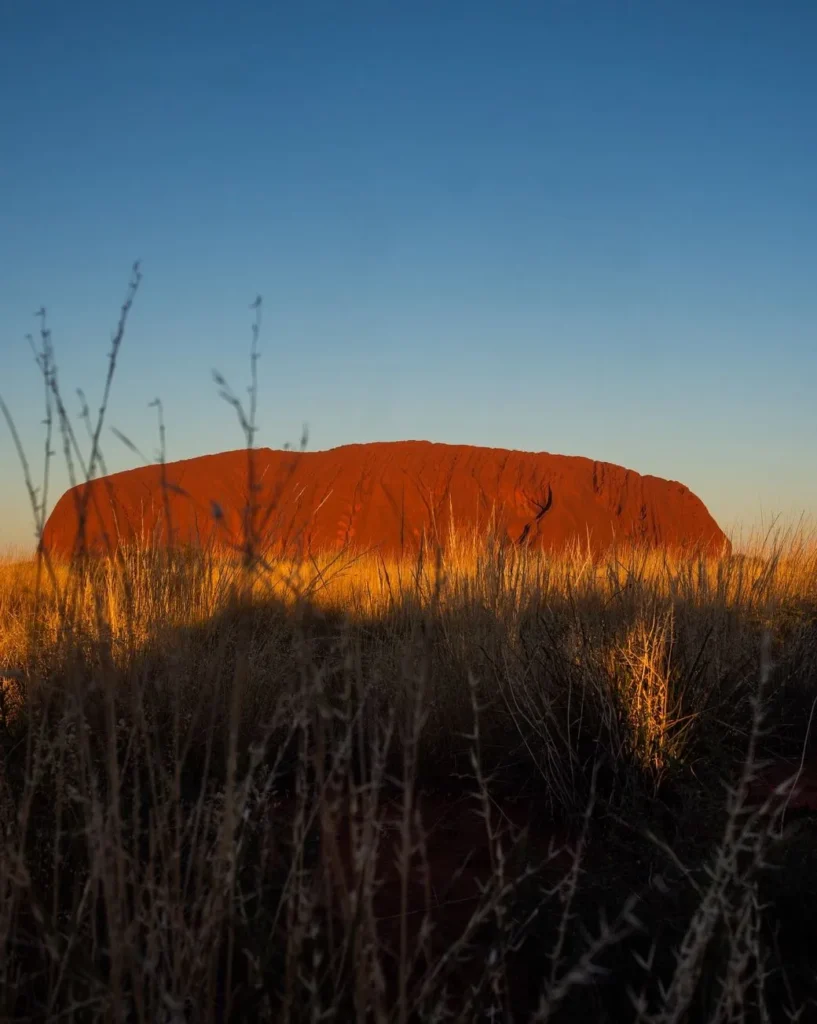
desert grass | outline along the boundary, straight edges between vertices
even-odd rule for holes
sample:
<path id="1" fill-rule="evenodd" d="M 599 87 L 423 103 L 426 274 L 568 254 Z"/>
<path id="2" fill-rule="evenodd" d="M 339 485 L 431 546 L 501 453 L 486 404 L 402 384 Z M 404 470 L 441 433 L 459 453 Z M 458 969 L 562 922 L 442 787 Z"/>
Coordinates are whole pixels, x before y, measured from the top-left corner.
<path id="1" fill-rule="evenodd" d="M 791 785 L 810 771 L 817 674 L 817 546 L 807 533 L 768 536 L 720 560 L 632 547 L 594 559 L 579 546 L 557 556 L 526 550 L 490 534 L 451 536 L 402 561 L 370 551 L 280 555 L 263 551 L 263 511 L 247 503 L 243 542 L 232 552 L 143 546 L 86 558 L 81 527 L 74 560 L 58 565 L 44 552 L 0 567 L 0 1020 L 156 1022 L 277 1021 L 458 1021 L 761 1022 L 817 1019 L 815 826 Z M 60 445 L 73 480 L 106 472 L 100 441 L 116 360 L 141 274 L 136 266 L 114 336 L 98 421 L 84 411 L 92 451 L 84 457 L 62 400 L 44 312 L 37 355 L 46 394 L 45 472 L 37 488 L 7 405 L 0 404 L 18 450 L 39 536 L 45 521 L 51 451 Z M 218 374 L 220 393 L 236 410 L 248 451 L 248 494 L 253 495 L 254 396 L 246 410 Z M 791 764 L 790 778 L 775 786 L 763 784 L 765 760 Z M 260 307 L 257 302 L 250 361 L 255 385 Z"/>
<path id="2" fill-rule="evenodd" d="M 739 555 L 718 558 L 632 545 L 599 559 L 577 545 L 554 554 L 516 547 L 497 536 L 451 533 L 439 554 L 433 545 L 416 555 L 383 558 L 378 552 L 348 550 L 303 554 L 287 559 L 262 552 L 264 571 L 253 574 L 248 584 L 254 598 L 275 599 L 291 604 L 307 599 L 324 609 L 363 619 L 387 614 L 395 606 L 436 592 L 438 600 L 453 607 L 472 601 L 499 612 L 498 601 L 508 602 L 517 616 L 526 604 L 596 599 L 609 607 L 644 598 L 670 606 L 701 607 L 743 617 L 764 616 L 770 625 L 782 610 L 810 603 L 817 587 L 817 534 L 783 530 L 750 541 Z M 21 610 L 36 597 L 42 604 L 38 612 L 53 635 L 69 601 L 77 625 L 92 629 L 102 600 L 106 625 L 117 635 L 137 629 L 149 637 L 162 620 L 180 626 L 198 624 L 221 612 L 238 589 L 247 585 L 240 560 L 228 548 L 182 549 L 173 554 L 151 545 L 120 548 L 115 559 L 102 559 L 82 576 L 82 588 L 77 592 L 69 563 L 49 562 L 47 574 L 35 557 L 15 555 L 0 563 L 0 615 L 7 626 L 14 622 L 13 609 Z M 14 641 L 11 632 L 4 632 L 5 655 L 13 656 Z M 183 589 L 172 589 L 179 579 Z"/>
<path id="3" fill-rule="evenodd" d="M 681 558 L 635 549 L 595 563 L 577 550 L 555 557 L 522 551 L 488 536 L 398 562 L 351 552 L 275 564 L 248 576 L 240 555 L 136 549 L 79 567 L 14 564 L 0 569 L 0 662 L 3 678 L 3 790 L 6 838 L 1 859 L 4 1016 L 100 1020 L 492 1019 L 699 1020 L 778 1019 L 775 1000 L 805 998 L 787 976 L 763 895 L 774 875 L 770 865 L 792 842 L 779 829 L 785 793 L 767 794 L 765 808 L 749 807 L 746 794 L 765 752 L 798 754 L 806 732 L 785 737 L 774 719 L 795 703 L 801 727 L 814 691 L 816 556 L 803 538 L 740 558 Z M 465 792 L 484 824 L 492 869 L 458 934 L 435 946 L 447 903 L 417 896 L 439 850 L 420 809 L 425 792 Z M 548 852 L 528 864 L 524 833 L 499 841 L 504 804 L 522 800 L 532 819 L 569 826 L 569 862 L 554 881 Z M 540 991 L 520 997 L 519 971 L 536 973 Z M 385 911 L 378 898 L 391 885 L 398 893 Z M 720 779 L 734 787 L 725 803 Z M 616 847 L 625 863 L 607 862 Z"/>

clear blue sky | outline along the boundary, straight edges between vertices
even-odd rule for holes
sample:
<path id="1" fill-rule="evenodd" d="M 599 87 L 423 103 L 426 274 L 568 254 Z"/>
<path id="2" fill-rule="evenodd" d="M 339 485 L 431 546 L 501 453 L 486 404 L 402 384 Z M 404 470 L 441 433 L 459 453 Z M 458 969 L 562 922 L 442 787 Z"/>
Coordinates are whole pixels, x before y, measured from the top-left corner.
<path id="1" fill-rule="evenodd" d="M 723 524 L 817 512 L 817 5 L 811 0 L 680 0 L 489 2 L 118 3 L 5 0 L 0 9 L 0 383 L 37 470 L 41 464 L 41 385 L 26 341 L 36 308 L 47 306 L 68 408 L 77 411 L 76 386 L 98 403 L 109 342 L 133 258 L 143 259 L 144 280 L 122 353 L 110 420 L 153 457 L 157 446 L 153 397 L 165 401 L 170 459 L 242 446 L 235 415 L 217 397 L 210 373 L 215 366 L 239 389 L 247 384 L 252 299 L 264 295 L 259 443 L 277 447 L 309 425 L 311 449 L 358 441 L 416 438 L 585 455 L 683 481 L 697 492 Z M 0 423 L 0 546 L 30 541 L 31 522 L 10 436 Z M 133 454 L 107 433 L 104 450 L 112 470 L 138 464 Z"/>

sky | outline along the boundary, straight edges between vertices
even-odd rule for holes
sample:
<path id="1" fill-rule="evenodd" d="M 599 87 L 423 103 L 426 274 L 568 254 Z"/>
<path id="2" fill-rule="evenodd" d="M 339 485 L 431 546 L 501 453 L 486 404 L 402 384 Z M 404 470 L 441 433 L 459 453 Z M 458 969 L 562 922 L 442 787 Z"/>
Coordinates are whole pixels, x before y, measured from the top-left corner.
<path id="1" fill-rule="evenodd" d="M 817 513 L 817 5 L 811 0 L 595 0 L 240 3 L 5 0 L 0 5 L 0 387 L 38 480 L 43 464 L 43 386 L 25 335 L 37 329 L 35 310 L 46 308 L 67 408 L 78 414 L 77 387 L 98 407 L 112 333 L 135 258 L 144 272 L 118 363 L 107 420 L 153 459 L 159 449 L 154 398 L 164 402 L 169 460 L 243 446 L 235 412 L 217 396 L 214 368 L 242 395 L 248 383 L 253 299 L 263 296 L 257 443 L 275 448 L 298 440 L 306 422 L 311 450 L 370 440 L 417 439 L 583 455 L 687 483 L 726 529 Z M 0 420 L 0 548 L 32 545 L 33 522 L 12 436 Z M 140 460 L 106 426 L 103 451 L 110 471 L 134 467 Z M 68 483 L 57 456 L 50 505 Z"/>

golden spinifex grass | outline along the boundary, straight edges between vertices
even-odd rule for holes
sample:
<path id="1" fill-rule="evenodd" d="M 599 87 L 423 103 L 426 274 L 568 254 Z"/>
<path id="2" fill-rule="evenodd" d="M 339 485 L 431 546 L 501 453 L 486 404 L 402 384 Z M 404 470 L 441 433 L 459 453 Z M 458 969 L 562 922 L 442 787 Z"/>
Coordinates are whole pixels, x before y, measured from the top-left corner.
<path id="1" fill-rule="evenodd" d="M 784 793 L 753 812 L 747 802 L 762 743 L 803 749 L 806 714 L 794 738 L 775 733 L 781 695 L 810 706 L 815 658 L 816 548 L 798 540 L 717 562 L 634 549 L 595 564 L 579 550 L 548 558 L 494 540 L 451 537 L 446 551 L 390 564 L 367 552 L 294 559 L 249 568 L 212 551 L 133 550 L 71 568 L 18 563 L 0 568 L 0 661 L 3 677 L 0 885 L 0 1015 L 69 1020 L 483 1020 L 734 1020 L 777 1019 L 769 1007 L 801 1004 L 811 993 L 781 974 L 791 923 L 768 909 L 769 887 L 790 879 L 765 867 L 794 849 L 779 833 Z M 456 809 L 460 798 L 477 813 L 477 838 Z M 733 778 L 733 795 L 724 809 L 720 778 Z M 527 829 L 509 828 L 521 798 Z M 543 840 L 559 836 L 568 844 L 559 854 Z"/>
<path id="2" fill-rule="evenodd" d="M 307 598 L 320 607 L 363 619 L 379 616 L 410 599 L 421 610 L 431 598 L 451 607 L 472 604 L 514 618 L 527 606 L 556 601 L 588 601 L 600 614 L 646 601 L 671 602 L 753 617 L 760 615 L 772 623 L 777 610 L 812 600 L 817 589 L 817 538 L 799 533 L 782 533 L 748 544 L 740 554 L 718 558 L 630 546 L 605 558 L 592 558 L 580 546 L 553 555 L 519 548 L 491 536 L 452 536 L 442 551 L 428 550 L 418 556 L 384 559 L 376 552 L 347 551 L 272 558 L 253 575 L 250 586 L 256 600 L 274 598 L 291 604 Z M 95 560 L 79 581 L 66 564 L 54 563 L 38 577 L 36 559 L 19 557 L 0 563 L 0 658 L 7 661 L 21 658 L 27 616 L 39 600 L 38 615 L 44 635 L 56 636 L 67 613 L 77 627 L 92 630 L 98 626 L 101 602 L 105 626 L 114 636 L 146 641 L 160 625 L 196 625 L 221 612 L 246 582 L 241 564 L 227 549 L 165 551 L 159 548 L 137 547 L 122 549 L 115 558 Z"/>
<path id="3" fill-rule="evenodd" d="M 817 543 L 804 533 L 788 533 L 747 546 L 742 554 L 718 559 L 633 547 L 595 560 L 579 547 L 553 556 L 519 548 L 490 536 L 450 536 L 445 548 L 401 560 L 384 560 L 374 552 L 346 552 L 261 561 L 250 579 L 241 561 L 223 550 L 131 548 L 72 572 L 67 565 L 17 561 L 0 565 L 0 666 L 5 670 L 5 705 L 20 709 L 25 680 L 32 684 L 65 656 L 65 642 L 89 649 L 106 643 L 112 663 L 123 670 L 158 645 L 178 645 L 197 628 L 221 621 L 239 597 L 263 616 L 265 607 L 294 609 L 305 606 L 336 616 L 354 642 L 366 646 L 367 629 L 375 626 L 378 649 L 385 659 L 432 609 L 448 659 L 460 663 L 453 675 L 463 684 L 462 666 L 482 650 L 481 669 L 497 670 L 485 653 L 492 643 L 506 670 L 497 688 L 514 675 L 505 663 L 550 638 L 571 663 L 591 665 L 612 681 L 623 703 L 641 760 L 662 768 L 686 732 L 677 718 L 684 685 L 680 677 L 694 653 L 723 672 L 756 653 L 760 625 L 788 637 L 800 611 L 814 607 L 817 593 Z M 449 689 L 450 703 L 460 705 L 462 697 Z M 521 715 L 518 692 L 509 701 Z M 443 690 L 452 680 L 437 682 Z"/>

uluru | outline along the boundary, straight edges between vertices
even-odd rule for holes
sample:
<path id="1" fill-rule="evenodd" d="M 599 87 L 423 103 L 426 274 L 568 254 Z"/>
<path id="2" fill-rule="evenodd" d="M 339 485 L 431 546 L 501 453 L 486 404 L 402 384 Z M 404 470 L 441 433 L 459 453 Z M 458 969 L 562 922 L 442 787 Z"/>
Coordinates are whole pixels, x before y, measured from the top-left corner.
<path id="1" fill-rule="evenodd" d="M 353 444 L 315 452 L 259 449 L 253 451 L 254 532 L 263 543 L 281 548 L 297 543 L 302 550 L 326 552 L 348 548 L 380 551 L 386 557 L 417 550 L 421 536 L 444 543 L 451 532 L 499 530 L 514 542 L 554 551 L 576 541 L 598 554 L 618 543 L 636 541 L 652 546 L 695 548 L 721 555 L 730 543 L 701 500 L 683 484 L 582 457 L 414 441 Z M 74 550 L 82 493 L 86 488 L 85 545 L 94 552 L 150 538 L 155 542 L 205 543 L 211 541 L 241 544 L 248 510 L 248 453 L 243 449 L 114 473 L 65 492 L 46 523 L 43 539 L 46 549 L 63 557 Z"/>
<path id="2" fill-rule="evenodd" d="M 348 444 L 323 452 L 254 450 L 255 531 L 261 542 L 282 547 L 296 543 L 309 552 L 372 548 L 390 556 L 418 549 L 421 536 L 444 543 L 453 525 L 457 531 L 498 529 L 512 541 L 554 551 L 576 541 L 599 554 L 617 543 L 636 541 L 654 546 L 698 548 L 720 555 L 730 543 L 700 500 L 683 484 L 585 458 L 421 441 L 384 441 L 365 444 Z M 86 487 L 85 545 L 93 552 L 148 538 L 165 544 L 171 534 L 175 542 L 242 544 L 248 507 L 248 452 L 241 450 L 115 473 L 68 490 L 58 501 L 44 528 L 45 549 L 64 557 L 74 551 L 82 493 Z"/>

